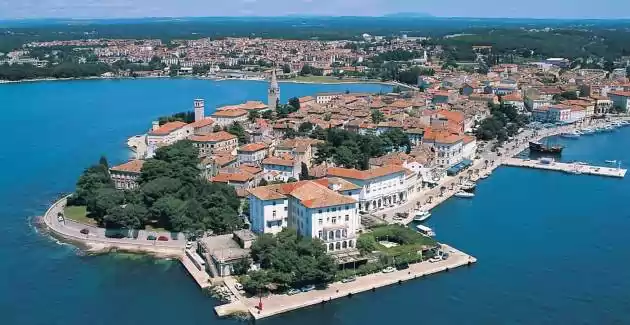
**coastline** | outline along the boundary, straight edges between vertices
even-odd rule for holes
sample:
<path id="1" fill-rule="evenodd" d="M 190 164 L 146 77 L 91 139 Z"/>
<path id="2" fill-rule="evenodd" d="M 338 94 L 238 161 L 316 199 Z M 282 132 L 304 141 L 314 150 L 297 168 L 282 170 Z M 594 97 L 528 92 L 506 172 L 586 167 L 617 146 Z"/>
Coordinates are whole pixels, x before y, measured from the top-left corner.
<path id="1" fill-rule="evenodd" d="M 43 78 L 14 80 L 0 80 L 0 85 L 7 84 L 33 83 L 40 82 L 65 81 L 107 80 L 130 80 L 153 79 L 182 79 L 207 80 L 219 82 L 224 81 L 237 81 L 260 82 L 269 82 L 265 79 L 225 79 L 211 78 L 200 76 L 179 76 L 175 77 L 165 76 L 151 76 L 129 77 L 108 77 L 93 76 L 89 77 L 67 78 Z M 286 79 L 277 81 L 280 83 L 311 84 L 328 85 L 351 84 L 370 84 L 390 86 L 399 86 L 414 90 L 413 86 L 396 83 L 392 81 L 383 81 L 385 82 L 371 80 L 367 81 L 354 80 L 350 81 L 342 81 L 336 82 L 332 80 L 320 82 L 316 81 L 296 80 Z"/>

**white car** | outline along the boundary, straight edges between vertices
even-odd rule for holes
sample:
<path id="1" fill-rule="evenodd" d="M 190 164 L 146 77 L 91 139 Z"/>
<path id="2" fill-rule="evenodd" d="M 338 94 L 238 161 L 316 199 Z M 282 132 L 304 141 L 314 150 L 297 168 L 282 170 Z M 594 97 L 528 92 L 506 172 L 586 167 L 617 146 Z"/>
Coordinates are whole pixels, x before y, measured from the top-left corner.
<path id="1" fill-rule="evenodd" d="M 186 249 L 191 249 L 193 247 L 193 243 L 192 241 L 188 241 L 186 244 Z"/>
<path id="2" fill-rule="evenodd" d="M 235 288 L 236 289 L 240 291 L 241 290 L 243 290 L 243 285 L 237 282 L 236 282 L 234 286 Z"/>
<path id="3" fill-rule="evenodd" d="M 396 268 L 390 266 L 382 270 L 382 273 L 391 273 L 397 270 L 396 269 Z"/>
<path id="4" fill-rule="evenodd" d="M 442 257 L 439 255 L 437 255 L 429 259 L 429 262 L 433 263 L 442 261 Z"/>

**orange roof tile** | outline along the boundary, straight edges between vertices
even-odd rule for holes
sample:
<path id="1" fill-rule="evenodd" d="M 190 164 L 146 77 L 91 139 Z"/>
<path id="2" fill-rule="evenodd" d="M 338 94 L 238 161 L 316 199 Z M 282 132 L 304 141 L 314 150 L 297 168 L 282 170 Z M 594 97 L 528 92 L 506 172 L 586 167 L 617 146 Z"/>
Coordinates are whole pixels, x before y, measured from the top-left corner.
<path id="1" fill-rule="evenodd" d="M 232 109 L 227 109 L 219 110 L 212 114 L 213 117 L 238 117 L 243 116 L 248 114 L 247 111 L 246 111 L 242 109 L 234 108 Z"/>
<path id="2" fill-rule="evenodd" d="M 238 149 L 239 152 L 254 152 L 267 149 L 267 145 L 264 143 L 249 143 L 251 144 L 247 144 L 240 147 Z"/>
<path id="3" fill-rule="evenodd" d="M 213 120 L 209 118 L 206 118 L 204 119 L 190 123 L 189 126 L 193 127 L 194 128 L 199 128 L 207 126 L 214 124 L 214 120 Z"/>
<path id="4" fill-rule="evenodd" d="M 262 162 L 263 165 L 278 165 L 291 167 L 295 164 L 293 159 L 284 159 L 276 157 L 268 157 L 270 158 L 265 158 Z"/>
<path id="5" fill-rule="evenodd" d="M 131 173 L 140 173 L 143 165 L 145 161 L 143 160 L 131 160 L 127 162 L 110 168 L 110 171 L 124 172 Z"/>
<path id="6" fill-rule="evenodd" d="M 225 131 L 218 131 L 220 132 L 216 132 L 203 135 L 195 135 L 191 137 L 191 141 L 196 142 L 218 142 L 231 140 L 237 138 L 236 136 L 229 133 Z"/>
<path id="7" fill-rule="evenodd" d="M 335 176 L 345 178 L 364 180 L 371 179 L 388 175 L 401 172 L 404 172 L 404 168 L 402 166 L 390 165 L 385 166 L 376 168 L 364 171 L 353 169 L 341 168 L 337 167 L 329 168 L 327 172 L 328 176 Z"/>
<path id="8" fill-rule="evenodd" d="M 149 135 L 167 135 L 174 131 L 179 129 L 187 125 L 188 124 L 180 121 L 175 121 L 173 122 L 169 122 L 164 124 L 157 129 L 149 132 Z"/>

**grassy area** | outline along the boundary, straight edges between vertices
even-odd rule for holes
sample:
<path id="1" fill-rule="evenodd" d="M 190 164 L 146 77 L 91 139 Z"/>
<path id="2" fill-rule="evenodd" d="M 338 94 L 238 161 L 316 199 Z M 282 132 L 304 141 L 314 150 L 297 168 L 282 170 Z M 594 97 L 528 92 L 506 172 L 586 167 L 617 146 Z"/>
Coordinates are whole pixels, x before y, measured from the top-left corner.
<path id="1" fill-rule="evenodd" d="M 81 223 L 91 225 L 98 225 L 94 219 L 88 217 L 87 214 L 86 206 L 66 206 L 64 210 L 64 217 L 71 220 Z"/>
<path id="2" fill-rule="evenodd" d="M 358 242 L 359 248 L 365 251 L 370 251 L 377 250 L 389 256 L 414 255 L 418 252 L 438 245 L 437 241 L 429 237 L 424 236 L 412 229 L 398 225 L 387 225 L 374 228 L 370 231 L 361 235 Z M 385 241 L 396 243 L 398 246 L 390 247 L 386 247 L 378 242 Z"/>
<path id="3" fill-rule="evenodd" d="M 359 82 L 380 82 L 382 81 L 374 79 L 370 80 L 365 80 L 353 78 L 344 78 L 340 79 L 336 77 L 332 76 L 315 76 L 310 75 L 306 76 L 299 76 L 295 78 L 289 79 L 287 81 L 307 82 L 320 83 L 336 83 Z"/>

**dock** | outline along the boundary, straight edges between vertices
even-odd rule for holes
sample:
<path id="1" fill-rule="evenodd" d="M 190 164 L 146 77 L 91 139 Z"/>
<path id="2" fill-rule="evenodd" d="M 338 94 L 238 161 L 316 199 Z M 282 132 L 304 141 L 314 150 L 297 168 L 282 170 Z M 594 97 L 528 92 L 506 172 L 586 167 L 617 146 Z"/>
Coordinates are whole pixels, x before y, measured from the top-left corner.
<path id="1" fill-rule="evenodd" d="M 503 161 L 503 165 L 510 166 L 541 169 L 545 170 L 558 171 L 573 174 L 581 174 L 601 176 L 621 178 L 625 177 L 626 169 L 610 167 L 596 166 L 574 163 L 567 163 L 552 161 L 533 160 L 516 158 L 508 158 Z"/>
<path id="2" fill-rule="evenodd" d="M 318 289 L 308 292 L 303 292 L 290 296 L 286 294 L 275 294 L 260 298 L 256 296 L 246 296 L 238 292 L 234 286 L 236 282 L 234 278 L 225 278 L 225 284 L 238 300 L 225 305 L 215 307 L 215 312 L 220 316 L 228 315 L 230 311 L 241 312 L 245 308 L 254 319 L 260 319 L 319 304 L 323 304 L 334 299 L 346 298 L 367 291 L 374 291 L 379 288 L 395 284 L 399 284 L 410 280 L 419 279 L 432 274 L 448 271 L 460 267 L 475 264 L 477 259 L 451 247 L 443 244 L 441 248 L 451 256 L 446 260 L 433 263 L 427 261 L 409 265 L 409 268 L 395 271 L 391 273 L 378 273 L 357 277 L 355 281 L 347 283 L 337 282 L 330 284 L 326 289 Z M 262 309 L 258 308 L 259 302 L 262 302 Z"/>

